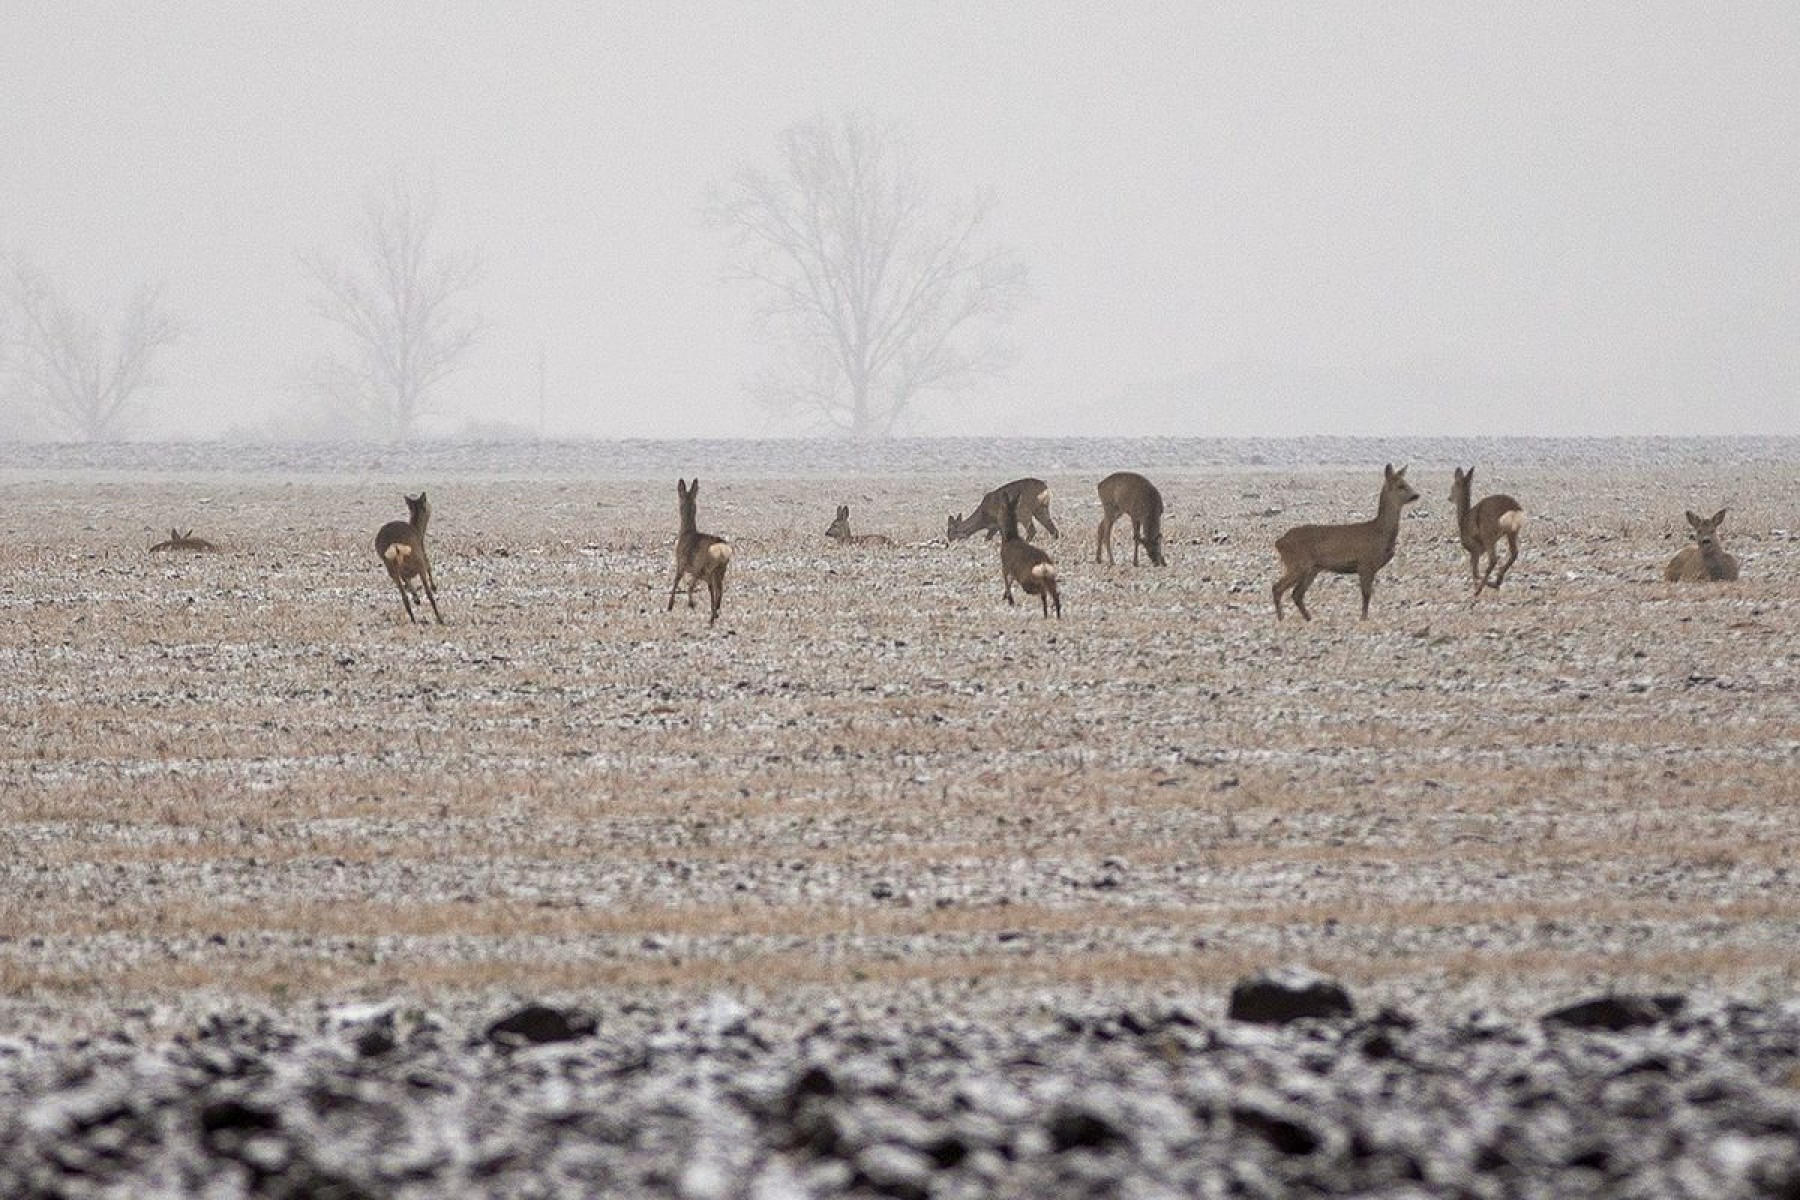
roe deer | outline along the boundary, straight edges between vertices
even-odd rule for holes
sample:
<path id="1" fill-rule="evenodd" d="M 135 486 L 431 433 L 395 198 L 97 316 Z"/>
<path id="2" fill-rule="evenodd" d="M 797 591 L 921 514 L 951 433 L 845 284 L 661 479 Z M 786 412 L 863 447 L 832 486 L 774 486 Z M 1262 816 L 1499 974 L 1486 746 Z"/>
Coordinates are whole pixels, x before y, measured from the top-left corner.
<path id="1" fill-rule="evenodd" d="M 1717 531 L 1726 516 L 1726 509 L 1721 509 L 1710 518 L 1703 518 L 1691 511 L 1686 512 L 1686 518 L 1693 530 L 1695 543 L 1680 550 L 1665 568 L 1664 579 L 1668 582 L 1730 582 L 1739 579 L 1739 568 L 1736 558 L 1724 550 L 1717 539 Z"/>
<path id="2" fill-rule="evenodd" d="M 388 522 L 378 530 L 374 546 L 401 595 L 409 621 L 419 622 L 413 607 L 418 598 L 417 587 L 421 584 L 438 624 L 444 623 L 435 598 L 435 584 L 424 541 L 431 510 L 424 491 L 416 497 L 404 497 L 409 510 L 409 520 Z"/>
<path id="3" fill-rule="evenodd" d="M 1018 514 L 1020 499 L 1014 496 L 1004 499 L 1002 511 L 1002 540 L 999 548 L 1006 602 L 1010 605 L 1016 605 L 1011 588 L 1016 581 L 1025 594 L 1039 596 L 1043 606 L 1043 616 L 1048 619 L 1052 603 L 1060 620 L 1061 604 L 1054 564 L 1047 552 L 1031 544 L 1019 535 Z"/>
<path id="4" fill-rule="evenodd" d="M 1419 494 L 1404 480 L 1406 466 L 1396 470 L 1390 464 L 1385 467 L 1384 482 L 1379 498 L 1377 516 L 1366 522 L 1337 525 L 1301 525 L 1287 531 L 1274 543 L 1284 571 L 1272 588 L 1278 621 L 1282 616 L 1281 594 L 1291 589 L 1293 602 L 1304 619 L 1311 620 L 1303 599 L 1307 589 L 1320 571 L 1359 575 L 1362 598 L 1362 618 L 1367 619 L 1376 574 L 1394 555 L 1402 507 L 1419 499 Z"/>
<path id="5" fill-rule="evenodd" d="M 968 537 L 977 532 L 986 531 L 986 540 L 990 540 L 1003 529 L 1004 508 L 1007 498 L 1016 499 L 1018 520 L 1022 523 L 1026 539 L 1030 540 L 1035 532 L 1035 522 L 1042 524 L 1052 537 L 1061 537 L 1049 511 L 1051 489 L 1040 479 L 1028 477 L 1012 481 L 986 494 L 972 513 L 966 519 L 959 514 L 950 516 L 947 523 L 947 541 L 952 542 Z"/>
<path id="6" fill-rule="evenodd" d="M 1477 600 L 1487 586 L 1498 590 L 1518 556 L 1518 534 L 1525 521 L 1524 509 L 1512 496 L 1504 494 L 1489 495 L 1471 507 L 1471 493 L 1474 467 L 1454 469 L 1450 498 L 1455 508 L 1458 536 L 1468 555 Z M 1508 541 L 1509 557 L 1496 571 L 1498 545 L 1502 536 Z M 1484 553 L 1487 557 L 1487 569 L 1482 571 L 1478 563 Z"/>
<path id="7" fill-rule="evenodd" d="M 169 538 L 148 547 L 150 553 L 173 551 L 216 552 L 219 548 L 207 539 L 195 537 L 192 528 L 184 533 L 172 527 L 169 531 Z"/>
<path id="8" fill-rule="evenodd" d="M 698 478 L 690 483 L 678 479 L 678 497 L 680 517 L 680 530 L 675 547 L 675 571 L 666 611 L 673 611 L 677 592 L 684 576 L 688 578 L 688 607 L 695 608 L 695 589 L 704 580 L 710 596 L 710 625 L 717 622 L 721 606 L 724 575 L 732 556 L 732 548 L 723 538 L 697 531 Z"/>
<path id="9" fill-rule="evenodd" d="M 886 547 L 893 547 L 893 541 L 885 535 L 877 534 L 852 534 L 849 522 L 849 505 L 839 505 L 835 518 L 826 531 L 826 536 L 836 540 L 843 545 Z"/>
<path id="10" fill-rule="evenodd" d="M 1117 472 L 1099 482 L 1098 491 L 1104 512 L 1098 527 L 1095 562 L 1100 562 L 1103 547 L 1108 565 L 1113 563 L 1112 528 L 1119 516 L 1126 515 L 1131 519 L 1133 542 L 1132 565 L 1137 565 L 1140 545 L 1147 552 L 1151 562 L 1158 567 L 1166 565 L 1162 554 L 1161 522 L 1163 503 L 1160 493 L 1143 475 L 1130 472 Z"/>

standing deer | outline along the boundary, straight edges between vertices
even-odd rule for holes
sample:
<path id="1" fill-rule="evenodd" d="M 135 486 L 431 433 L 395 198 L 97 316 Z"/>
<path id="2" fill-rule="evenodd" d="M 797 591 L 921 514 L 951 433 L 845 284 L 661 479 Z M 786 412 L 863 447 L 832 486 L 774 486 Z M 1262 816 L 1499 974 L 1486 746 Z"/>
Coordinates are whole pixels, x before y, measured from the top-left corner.
<path id="1" fill-rule="evenodd" d="M 150 553 L 175 551 L 214 552 L 218 550 L 217 545 L 206 539 L 195 536 L 192 529 L 182 532 L 175 528 L 170 528 L 168 539 L 152 545 L 148 548 Z"/>
<path id="2" fill-rule="evenodd" d="M 1004 499 L 1002 511 L 1002 540 L 999 548 L 1006 602 L 1010 605 L 1016 605 L 1011 586 L 1016 582 L 1026 595 L 1039 595 L 1043 608 L 1043 615 L 1047 620 L 1053 603 L 1057 619 L 1061 618 L 1061 602 L 1054 564 L 1047 552 L 1027 541 L 1019 535 L 1018 512 L 1020 502 L 1017 496 Z"/>
<path id="3" fill-rule="evenodd" d="M 1474 467 L 1466 469 L 1454 468 L 1450 497 L 1455 509 L 1458 535 L 1462 545 L 1468 553 L 1475 598 L 1479 598 L 1486 587 L 1498 589 L 1518 556 L 1518 534 L 1525 521 L 1525 514 L 1521 505 L 1510 495 L 1494 493 L 1471 507 L 1471 493 Z M 1503 536 L 1507 541 L 1510 557 L 1496 570 L 1498 544 Z M 1488 557 L 1486 571 L 1480 570 L 1479 561 L 1484 554 Z"/>
<path id="4" fill-rule="evenodd" d="M 849 527 L 849 505 L 839 505 L 835 518 L 826 531 L 826 536 L 836 540 L 843 545 L 882 547 L 891 547 L 894 543 L 887 536 L 879 534 L 853 534 Z"/>
<path id="5" fill-rule="evenodd" d="M 1016 499 L 1018 520 L 1022 522 L 1027 541 L 1035 534 L 1035 522 L 1042 524 L 1052 537 L 1061 537 L 1049 510 L 1051 495 L 1049 487 L 1040 479 L 1028 477 L 1015 480 L 987 493 L 973 512 L 966 519 L 959 514 L 950 516 L 947 522 L 947 541 L 954 542 L 984 530 L 988 541 L 1003 529 L 1004 508 L 1007 498 Z"/>
<path id="6" fill-rule="evenodd" d="M 1362 598 L 1362 618 L 1367 619 L 1376 573 L 1393 559 L 1402 507 L 1419 499 L 1419 494 L 1405 481 L 1406 466 L 1396 470 L 1387 464 L 1375 519 L 1359 523 L 1336 525 L 1302 525 L 1288 530 L 1274 543 L 1284 571 L 1273 587 L 1273 598 L 1278 620 L 1282 618 L 1281 597 L 1291 588 L 1293 603 L 1304 619 L 1311 620 L 1304 602 L 1305 592 L 1320 571 L 1359 575 Z"/>
<path id="7" fill-rule="evenodd" d="M 401 595 L 409 620 L 419 622 L 413 608 L 418 598 L 417 587 L 421 584 L 438 624 L 444 623 L 435 598 L 435 584 L 425 545 L 425 534 L 431 513 L 426 494 L 422 491 L 417 497 L 404 497 L 409 510 L 409 520 L 388 522 L 379 529 L 375 539 L 375 548 Z"/>
<path id="8" fill-rule="evenodd" d="M 688 607 L 695 608 L 695 591 L 699 583 L 705 581 L 710 597 L 710 625 L 717 622 L 721 606 L 724 575 L 732 556 L 732 548 L 723 538 L 697 531 L 698 478 L 690 483 L 678 479 L 678 498 L 680 518 L 680 530 L 675 547 L 675 571 L 666 611 L 673 611 L 677 592 L 684 576 L 688 579 Z"/>
<path id="9" fill-rule="evenodd" d="M 1703 518 L 1691 511 L 1686 512 L 1686 518 L 1693 530 L 1695 543 L 1680 550 L 1665 568 L 1664 579 L 1668 582 L 1730 582 L 1739 579 L 1739 568 L 1736 558 L 1724 550 L 1717 539 L 1717 531 L 1726 516 L 1726 509 L 1721 509 L 1710 518 Z"/>
<path id="10" fill-rule="evenodd" d="M 1112 527 L 1121 514 L 1129 516 L 1132 528 L 1133 546 L 1132 564 L 1137 566 L 1139 547 L 1144 548 L 1154 566 L 1165 566 L 1161 545 L 1161 522 L 1163 503 L 1160 493 L 1143 475 L 1130 472 L 1117 472 L 1103 479 L 1097 487 L 1104 512 L 1098 528 L 1094 562 L 1100 562 L 1103 547 L 1108 565 L 1113 564 Z"/>

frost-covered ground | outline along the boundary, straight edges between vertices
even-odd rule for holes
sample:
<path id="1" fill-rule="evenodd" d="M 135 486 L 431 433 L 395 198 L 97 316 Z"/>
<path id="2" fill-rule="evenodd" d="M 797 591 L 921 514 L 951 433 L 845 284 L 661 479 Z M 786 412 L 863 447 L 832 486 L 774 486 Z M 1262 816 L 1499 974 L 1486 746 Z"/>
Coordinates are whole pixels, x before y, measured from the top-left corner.
<path id="1" fill-rule="evenodd" d="M 470 1029 L 523 998 L 547 998 L 647 1029 L 732 996 L 789 1045 L 833 1005 L 851 1033 L 942 1018 L 995 1043 L 1083 1012 L 1182 1012 L 1217 1022 L 1231 981 L 1268 963 L 1307 961 L 1438 1031 L 1484 1007 L 1516 1019 L 1613 987 L 1755 1003 L 1768 1022 L 1800 989 L 1800 444 L 1769 439 L 1630 443 L 923 443 L 837 449 L 804 443 L 419 449 L 154 447 L 0 450 L 0 1022 L 67 1067 L 93 1050 L 71 1039 L 119 1030 L 153 1048 L 216 1012 L 266 1014 L 276 1027 L 312 1031 L 320 1003 L 389 1002 Z M 1273 539 L 1290 524 L 1367 516 L 1386 460 L 1410 460 L 1419 491 L 1365 624 L 1350 580 L 1320 581 L 1311 625 L 1272 619 Z M 943 520 L 1004 479 L 1032 472 L 1052 483 L 1066 611 L 1060 624 L 1003 604 L 993 544 L 942 544 Z M 1478 462 L 1477 491 L 1509 490 L 1529 512 L 1522 559 L 1504 590 L 1471 607 L 1447 501 L 1450 462 Z M 1145 468 L 1167 496 L 1168 569 L 1134 568 L 1093 565 L 1094 481 L 1113 467 Z M 676 474 L 699 474 L 701 525 L 736 544 L 721 622 L 665 611 Z M 448 625 L 408 627 L 370 541 L 421 485 L 435 508 L 430 539 Z M 1730 505 L 1723 539 L 1744 566 L 1735 586 L 1666 586 L 1660 570 L 1687 536 L 1681 511 Z M 897 549 L 843 549 L 821 537 L 838 503 Z M 147 555 L 172 524 L 220 542 L 217 555 Z"/>

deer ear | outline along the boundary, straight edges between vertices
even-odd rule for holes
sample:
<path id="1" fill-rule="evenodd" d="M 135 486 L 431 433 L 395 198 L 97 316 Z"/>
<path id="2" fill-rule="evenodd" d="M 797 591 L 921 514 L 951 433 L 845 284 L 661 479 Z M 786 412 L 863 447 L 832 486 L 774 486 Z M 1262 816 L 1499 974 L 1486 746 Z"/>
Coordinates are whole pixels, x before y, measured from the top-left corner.
<path id="1" fill-rule="evenodd" d="M 1726 515 L 1727 510 L 1722 507 L 1711 519 L 1711 523 L 1715 528 L 1722 523 Z"/>
<path id="2" fill-rule="evenodd" d="M 1701 528 L 1704 523 L 1702 518 L 1691 510 L 1685 512 L 1685 516 L 1690 525 L 1697 529 Z"/>
<path id="3" fill-rule="evenodd" d="M 1384 466 L 1384 477 L 1387 479 L 1392 479 L 1395 474 L 1392 464 L 1389 463 Z"/>

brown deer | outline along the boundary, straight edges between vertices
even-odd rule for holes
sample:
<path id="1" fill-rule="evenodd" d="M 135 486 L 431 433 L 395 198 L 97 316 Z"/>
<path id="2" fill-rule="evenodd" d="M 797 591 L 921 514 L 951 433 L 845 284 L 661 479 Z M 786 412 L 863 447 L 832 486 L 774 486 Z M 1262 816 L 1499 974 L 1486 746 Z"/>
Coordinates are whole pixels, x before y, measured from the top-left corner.
<path id="1" fill-rule="evenodd" d="M 192 528 L 184 533 L 171 527 L 168 539 L 152 545 L 148 548 L 150 553 L 177 551 L 206 552 L 217 552 L 218 546 L 206 539 L 195 537 Z"/>
<path id="2" fill-rule="evenodd" d="M 1728 511 L 1722 508 L 1710 518 L 1703 518 L 1691 511 L 1686 512 L 1686 518 L 1693 530 L 1695 542 L 1678 552 L 1664 569 L 1665 582 L 1729 582 L 1739 580 L 1738 560 L 1722 548 L 1716 534 Z"/>
<path id="3" fill-rule="evenodd" d="M 1498 589 L 1518 556 L 1518 535 L 1525 521 L 1524 509 L 1512 496 L 1504 494 L 1489 495 L 1471 507 L 1471 496 L 1474 467 L 1466 469 L 1454 468 L 1450 497 L 1455 509 L 1458 535 L 1462 545 L 1468 553 L 1475 598 L 1479 598 L 1485 588 Z M 1507 542 L 1510 557 L 1496 569 L 1498 545 L 1503 536 Z M 1487 558 L 1487 570 L 1480 570 L 1480 559 L 1485 554 Z"/>
<path id="4" fill-rule="evenodd" d="M 725 571 L 732 557 L 732 548 L 723 538 L 697 531 L 697 498 L 699 481 L 696 477 L 691 484 L 678 479 L 678 498 L 680 518 L 680 530 L 675 547 L 675 571 L 666 611 L 672 611 L 683 577 L 688 579 L 688 607 L 695 608 L 695 589 L 704 581 L 710 596 L 710 624 L 716 623 L 720 612 Z"/>
<path id="5" fill-rule="evenodd" d="M 444 623 L 435 598 L 435 583 L 425 545 L 425 535 L 431 512 L 426 493 L 422 491 L 417 497 L 404 497 L 409 510 L 409 520 L 388 522 L 378 530 L 374 547 L 401 595 L 409 621 L 419 622 L 414 610 L 418 597 L 417 587 L 421 584 L 438 624 Z"/>
<path id="6" fill-rule="evenodd" d="M 1104 512 L 1098 528 L 1094 562 L 1100 562 L 1103 547 L 1108 565 L 1113 563 L 1112 532 L 1114 523 L 1123 514 L 1131 519 L 1133 542 L 1133 565 L 1137 565 L 1140 546 L 1147 551 L 1150 561 L 1158 567 L 1166 565 L 1162 554 L 1161 522 L 1163 503 L 1160 493 L 1144 476 L 1131 472 L 1117 472 L 1103 479 L 1097 487 Z"/>
<path id="7" fill-rule="evenodd" d="M 1016 582 L 1026 595 L 1039 595 L 1043 608 L 1043 615 L 1047 620 L 1053 603 L 1057 619 L 1061 617 L 1061 601 L 1054 564 L 1047 552 L 1027 541 L 1019 535 L 1018 512 L 1020 499 L 1013 495 L 1003 500 L 1000 556 L 1006 603 L 1016 605 L 1011 586 Z"/>
<path id="8" fill-rule="evenodd" d="M 1049 510 L 1051 495 L 1049 487 L 1040 479 L 1028 477 L 1015 480 L 987 493 L 973 512 L 966 519 L 959 514 L 950 516 L 947 522 L 947 541 L 954 542 L 985 530 L 987 541 L 1002 531 L 1005 501 L 1010 497 L 1017 501 L 1017 516 L 1023 526 L 1026 540 L 1030 540 L 1035 532 L 1035 523 L 1041 523 L 1052 537 L 1061 537 Z"/>
<path id="9" fill-rule="evenodd" d="M 1367 619 L 1376 573 L 1394 557 L 1402 507 L 1419 499 L 1419 494 L 1405 481 L 1406 466 L 1396 470 L 1390 464 L 1385 467 L 1384 482 L 1379 498 L 1377 516 L 1366 522 L 1337 525 L 1303 525 L 1288 530 L 1274 543 L 1284 571 L 1273 587 L 1273 598 L 1278 620 L 1282 617 L 1281 595 L 1291 589 L 1293 602 L 1304 619 L 1311 620 L 1304 602 L 1305 592 L 1320 571 L 1359 575 L 1363 619 Z"/>
<path id="10" fill-rule="evenodd" d="M 842 545 L 854 546 L 891 547 L 895 543 L 888 537 L 881 534 L 855 534 L 851 532 L 849 521 L 849 505 L 839 505 L 835 518 L 826 531 L 826 536 L 837 541 Z"/>

